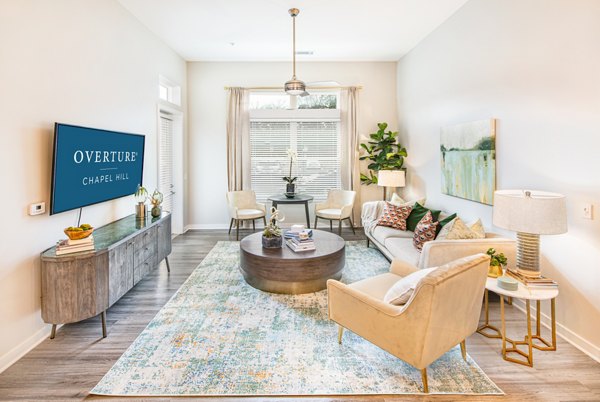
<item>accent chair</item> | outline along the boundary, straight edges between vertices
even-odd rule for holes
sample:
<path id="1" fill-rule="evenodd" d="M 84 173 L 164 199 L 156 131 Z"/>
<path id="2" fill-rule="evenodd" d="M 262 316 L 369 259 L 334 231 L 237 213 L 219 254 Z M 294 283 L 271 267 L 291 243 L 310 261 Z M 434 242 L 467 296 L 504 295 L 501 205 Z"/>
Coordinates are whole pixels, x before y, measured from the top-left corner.
<path id="1" fill-rule="evenodd" d="M 315 203 L 315 221 L 314 228 L 317 229 L 318 218 L 329 220 L 330 226 L 330 230 L 332 230 L 332 221 L 339 221 L 338 232 L 341 236 L 342 222 L 344 220 L 348 220 L 354 234 L 355 230 L 351 219 L 352 211 L 356 195 L 356 191 L 342 190 L 330 190 L 326 201 L 322 203 Z"/>
<path id="2" fill-rule="evenodd" d="M 252 222 L 253 230 L 256 230 L 255 225 L 255 220 L 262 218 L 264 225 L 266 225 L 266 208 L 265 204 L 259 203 L 256 200 L 255 192 L 251 190 L 245 190 L 241 191 L 235 191 L 227 192 L 226 196 L 228 205 L 229 214 L 231 218 L 229 230 L 230 235 L 234 222 L 236 225 L 236 240 L 239 240 L 239 236 L 240 222 L 251 220 Z"/>
<path id="3" fill-rule="evenodd" d="M 342 343 L 343 329 L 346 328 L 413 366 L 421 371 L 424 392 L 429 393 L 426 368 L 453 347 L 460 343 L 462 355 L 466 362 L 466 348 L 465 339 L 476 331 L 480 315 L 490 258 L 484 254 L 478 254 L 459 259 L 438 267 L 430 272 L 417 282 L 412 293 L 404 305 L 394 305 L 384 301 L 384 295 L 401 279 L 419 269 L 400 260 L 392 260 L 389 273 L 383 274 L 347 285 L 335 280 L 327 280 L 329 318 L 339 324 L 338 343 Z"/>

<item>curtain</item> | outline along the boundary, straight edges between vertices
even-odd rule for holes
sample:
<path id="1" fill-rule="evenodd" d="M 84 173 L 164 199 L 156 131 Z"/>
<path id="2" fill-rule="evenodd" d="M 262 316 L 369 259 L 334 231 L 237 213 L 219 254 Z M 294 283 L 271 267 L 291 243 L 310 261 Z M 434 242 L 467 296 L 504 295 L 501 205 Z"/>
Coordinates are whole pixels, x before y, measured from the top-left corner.
<path id="1" fill-rule="evenodd" d="M 356 87 L 350 87 L 341 91 L 341 117 L 342 139 L 342 183 L 345 189 L 352 190 L 356 192 L 352 221 L 357 225 L 360 225 L 360 218 L 361 200 L 360 167 L 359 166 L 359 143 L 358 122 L 359 100 L 359 89 Z"/>
<path id="2" fill-rule="evenodd" d="M 236 87 L 229 88 L 227 114 L 227 167 L 228 191 L 246 190 L 250 188 L 250 174 L 249 170 L 250 164 L 249 127 L 248 99 L 249 95 L 247 89 Z"/>

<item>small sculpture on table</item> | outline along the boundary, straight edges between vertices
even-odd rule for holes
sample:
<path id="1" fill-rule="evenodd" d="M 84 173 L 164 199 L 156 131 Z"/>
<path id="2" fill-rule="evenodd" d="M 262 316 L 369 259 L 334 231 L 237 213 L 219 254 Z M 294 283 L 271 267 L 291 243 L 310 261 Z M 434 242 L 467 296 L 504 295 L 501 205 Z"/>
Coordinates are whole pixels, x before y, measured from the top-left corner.
<path id="1" fill-rule="evenodd" d="M 141 220 L 141 219 L 145 219 L 146 215 L 146 205 L 145 203 L 148 197 L 148 193 L 145 187 L 138 184 L 137 191 L 133 194 L 136 202 L 136 217 Z"/>
<path id="2" fill-rule="evenodd" d="M 282 240 L 282 231 L 279 226 L 279 222 L 281 222 L 285 219 L 276 208 L 272 207 L 271 210 L 271 215 L 268 223 L 263 232 L 262 239 L 262 244 L 264 248 L 281 248 L 283 243 Z"/>
<path id="3" fill-rule="evenodd" d="M 290 159 L 289 171 L 289 175 L 282 178 L 286 183 L 286 187 L 285 196 L 289 198 L 294 198 L 296 193 L 295 188 L 295 182 L 298 177 L 292 177 L 292 169 L 293 163 L 297 158 L 297 152 L 291 149 L 288 149 L 287 152 L 288 156 Z"/>
<path id="4" fill-rule="evenodd" d="M 156 188 L 155 190 L 150 198 L 151 202 L 153 206 L 151 210 L 151 215 L 156 218 L 160 216 L 162 212 L 162 207 L 161 205 L 163 201 L 163 194 L 159 191 Z"/>

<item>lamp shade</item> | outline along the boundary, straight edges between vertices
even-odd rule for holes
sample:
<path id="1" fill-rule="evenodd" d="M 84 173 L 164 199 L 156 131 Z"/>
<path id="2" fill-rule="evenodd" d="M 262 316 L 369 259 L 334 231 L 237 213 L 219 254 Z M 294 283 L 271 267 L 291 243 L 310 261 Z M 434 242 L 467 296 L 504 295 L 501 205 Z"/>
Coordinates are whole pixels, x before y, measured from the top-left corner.
<path id="1" fill-rule="evenodd" d="M 405 170 L 379 170 L 378 172 L 378 176 L 377 185 L 385 187 L 405 187 Z"/>
<path id="2" fill-rule="evenodd" d="M 566 206 L 565 196 L 561 194 L 529 190 L 501 190 L 494 192 L 493 223 L 498 227 L 518 232 L 543 235 L 567 233 Z"/>

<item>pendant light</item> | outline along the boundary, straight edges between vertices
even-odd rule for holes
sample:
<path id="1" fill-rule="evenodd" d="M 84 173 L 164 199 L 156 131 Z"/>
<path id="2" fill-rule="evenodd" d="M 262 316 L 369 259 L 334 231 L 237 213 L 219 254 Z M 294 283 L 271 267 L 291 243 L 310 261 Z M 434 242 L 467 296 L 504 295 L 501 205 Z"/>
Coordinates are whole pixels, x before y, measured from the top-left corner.
<path id="1" fill-rule="evenodd" d="M 292 8 L 288 11 L 293 20 L 293 75 L 291 80 L 287 81 L 284 86 L 284 90 L 287 94 L 292 95 L 300 95 L 304 96 L 309 94 L 306 91 L 306 85 L 303 81 L 296 79 L 296 56 L 295 23 L 295 17 L 299 14 L 300 10 L 296 8 Z"/>

